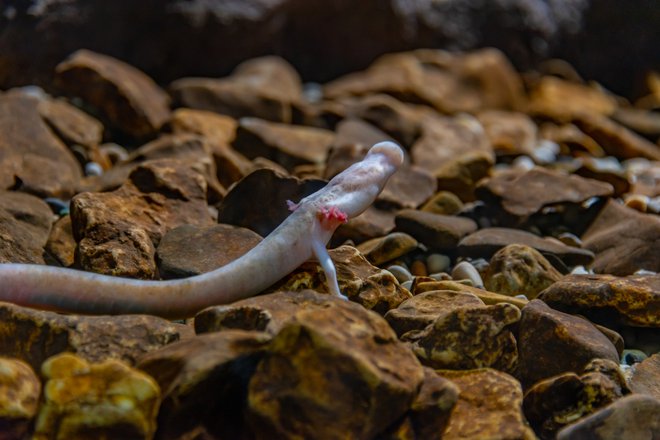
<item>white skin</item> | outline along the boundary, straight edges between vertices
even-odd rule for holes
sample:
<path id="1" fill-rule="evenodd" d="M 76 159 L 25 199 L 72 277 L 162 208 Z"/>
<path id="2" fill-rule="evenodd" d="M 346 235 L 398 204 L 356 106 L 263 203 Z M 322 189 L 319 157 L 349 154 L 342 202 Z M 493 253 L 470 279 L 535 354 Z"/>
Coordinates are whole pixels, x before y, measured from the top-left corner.
<path id="1" fill-rule="evenodd" d="M 373 146 L 362 161 L 354 164 L 333 178 L 325 187 L 296 204 L 290 203 L 292 214 L 259 244 L 240 258 L 214 271 L 184 279 L 167 281 L 150 281 L 129 279 L 49 266 L 22 264 L 0 264 L 0 300 L 34 308 L 84 314 L 151 314 L 173 319 L 188 317 L 209 306 L 229 303 L 258 294 L 291 272 L 314 255 L 324 270 L 329 289 L 333 294 L 342 297 L 338 286 L 335 268 L 325 246 L 339 225 L 363 212 L 378 196 L 389 178 L 403 164 L 403 152 L 399 146 L 391 142 L 382 142 Z"/>

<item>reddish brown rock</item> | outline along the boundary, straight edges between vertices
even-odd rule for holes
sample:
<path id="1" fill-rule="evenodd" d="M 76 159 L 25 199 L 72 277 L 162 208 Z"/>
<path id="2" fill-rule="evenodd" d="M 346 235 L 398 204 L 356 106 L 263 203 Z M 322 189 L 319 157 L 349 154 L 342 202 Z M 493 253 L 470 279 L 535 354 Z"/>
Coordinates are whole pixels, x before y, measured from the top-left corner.
<path id="1" fill-rule="evenodd" d="M 0 191 L 0 263 L 33 263 L 44 264 L 44 247 L 47 242 L 53 220 L 52 212 L 46 203 L 36 197 L 24 193 Z"/>
<path id="2" fill-rule="evenodd" d="M 656 353 L 641 362 L 634 364 L 632 368 L 632 373 L 629 380 L 630 389 L 635 393 L 649 395 L 659 400 L 660 400 L 660 353 Z"/>
<path id="3" fill-rule="evenodd" d="M 53 258 L 58 264 L 64 267 L 72 267 L 75 261 L 75 256 L 76 242 L 73 236 L 71 221 L 71 217 L 68 215 L 61 218 L 54 223 L 47 242 L 45 248 L 49 258 Z"/>
<path id="4" fill-rule="evenodd" d="M 103 125 L 98 120 L 62 99 L 44 99 L 39 102 L 38 109 L 40 114 L 48 124 L 63 141 L 68 145 L 77 145 L 85 147 L 89 152 L 88 160 L 97 160 L 99 153 L 96 148 L 101 144 L 103 136 Z"/>
<path id="5" fill-rule="evenodd" d="M 403 210 L 398 212 L 395 219 L 397 230 L 409 234 L 430 248 L 441 250 L 450 250 L 455 249 L 459 241 L 464 237 L 477 229 L 476 223 L 471 219 L 455 216 L 448 216 L 415 210 Z"/>
<path id="6" fill-rule="evenodd" d="M 33 419 L 37 413 L 41 390 L 41 383 L 38 377 L 30 366 L 20 360 L 0 357 L 0 426 L 2 430 L 0 436 L 6 440 L 29 438 L 29 432 Z"/>
<path id="7" fill-rule="evenodd" d="M 434 290 L 444 290 L 467 293 L 475 296 L 487 305 L 492 305 L 502 303 L 512 304 L 521 310 L 528 302 L 526 299 L 512 297 L 489 291 L 457 281 L 449 280 L 439 280 L 418 278 L 411 288 L 413 295 L 417 296 L 422 293 Z"/>
<path id="8" fill-rule="evenodd" d="M 556 124 L 549 122 L 543 122 L 539 128 L 539 135 L 540 139 L 549 141 L 558 144 L 562 153 L 577 156 L 586 153 L 590 156 L 597 158 L 605 157 L 606 153 L 598 144 L 595 140 L 588 136 L 573 124 Z"/>
<path id="9" fill-rule="evenodd" d="M 494 110 L 477 113 L 477 118 L 482 125 L 493 149 L 498 156 L 513 155 L 531 155 L 536 147 L 537 141 L 537 128 L 530 117 L 522 113 L 509 112 Z"/>
<path id="10" fill-rule="evenodd" d="M 68 93 L 79 97 L 98 109 L 110 122 L 126 133 L 137 138 L 149 137 L 155 134 L 170 117 L 169 98 L 166 93 L 155 84 L 153 80 L 137 69 L 114 58 L 83 49 L 75 52 L 56 67 L 56 84 Z"/>
<path id="11" fill-rule="evenodd" d="M 294 68 L 283 59 L 275 56 L 269 56 L 249 60 L 239 64 L 230 76 L 222 79 L 200 78 L 183 78 L 172 83 L 170 88 L 176 101 L 184 106 L 228 115 L 236 118 L 251 116 L 277 122 L 292 123 L 292 106 L 302 100 L 302 87 L 300 78 Z"/>
<path id="12" fill-rule="evenodd" d="M 450 417 L 448 425 L 442 434 L 442 439 L 453 440 L 471 438 L 493 438 L 531 440 L 535 438 L 534 434 L 527 424 L 521 409 L 523 395 L 520 384 L 517 380 L 505 373 L 491 369 L 482 369 L 462 371 L 441 370 L 437 373 L 451 381 L 459 387 L 459 397 Z"/>
<path id="13" fill-rule="evenodd" d="M 608 338 L 586 319 L 566 314 L 552 309 L 540 300 L 532 300 L 523 309 L 518 331 L 518 346 L 519 362 L 517 376 L 525 387 L 529 387 L 540 380 L 567 372 L 578 372 L 593 359 L 597 358 L 618 362 L 619 358 L 616 348 Z"/>
<path id="14" fill-rule="evenodd" d="M 180 108 L 173 111 L 171 118 L 168 125 L 172 132 L 176 134 L 183 133 L 190 133 L 199 135 L 206 138 L 215 146 L 230 144 L 233 142 L 238 124 L 236 119 L 226 115 L 218 114 L 214 112 L 187 108 Z"/>
<path id="15" fill-rule="evenodd" d="M 575 174 L 587 178 L 597 180 L 611 184 L 614 190 L 613 197 L 620 197 L 631 190 L 631 185 L 630 181 L 623 168 L 618 169 L 611 167 L 611 162 L 606 159 L 599 159 L 587 156 L 580 158 L 581 166 L 575 170 Z"/>
<path id="16" fill-rule="evenodd" d="M 137 367 L 152 376 L 158 383 L 162 392 L 162 402 L 159 409 L 158 422 L 159 439 L 178 439 L 187 434 L 191 436 L 202 429 L 215 438 L 247 438 L 251 428 L 245 422 L 244 415 L 248 382 L 270 338 L 266 333 L 226 330 L 220 332 L 201 335 L 178 343 L 174 343 L 146 355 L 140 359 Z"/>
<path id="17" fill-rule="evenodd" d="M 643 327 L 660 328 L 660 275 L 645 275 L 622 277 L 618 277 L 610 275 L 568 275 L 546 289 L 539 295 L 540 299 L 555 309 L 579 313 L 592 318 L 598 322 L 600 317 L 615 318 L 616 324 L 623 324 Z M 601 322 L 606 325 L 610 322 Z"/>
<path id="18" fill-rule="evenodd" d="M 30 364 L 33 368 L 38 369 L 43 361 L 49 357 L 64 352 L 72 352 L 87 360 L 94 362 L 111 358 L 120 359 L 133 365 L 138 357 L 148 352 L 192 335 L 192 328 L 179 324 L 175 324 L 160 318 L 143 315 L 106 316 L 92 317 L 63 315 L 56 313 L 29 309 L 6 303 L 0 303 L 0 350 L 4 355 L 18 358 Z"/>
<path id="19" fill-rule="evenodd" d="M 384 263 L 400 257 L 414 250 L 418 247 L 418 242 L 411 236 L 407 234 L 398 232 L 394 232 L 385 236 L 372 239 L 364 242 L 356 247 L 370 263 L 376 265 L 380 265 Z"/>
<path id="20" fill-rule="evenodd" d="M 635 210 L 622 205 L 613 200 L 608 202 L 582 236 L 583 246 L 596 254 L 596 258 L 592 266 L 595 272 L 612 274 L 620 276 L 629 275 L 641 269 L 660 272 L 660 219 L 657 215 L 639 213 Z"/>
<path id="21" fill-rule="evenodd" d="M 343 300 L 331 298 L 324 308 L 302 309 L 286 323 L 274 338 L 250 381 L 248 394 L 249 418 L 258 438 L 287 437 L 339 437 L 370 438 L 386 429 L 398 418 L 404 415 L 414 401 L 424 377 L 423 369 L 414 356 L 398 339 L 382 317 L 355 304 Z"/>
<path id="22" fill-rule="evenodd" d="M 212 223 L 206 202 L 206 182 L 202 175 L 185 164 L 177 161 L 162 160 L 148 162 L 137 167 L 130 175 L 130 181 L 112 193 L 85 193 L 77 195 L 72 201 L 71 217 L 74 236 L 78 241 L 77 261 L 81 267 L 102 273 L 153 279 L 156 274 L 154 257 L 155 247 L 167 230 L 182 224 L 208 225 Z"/>
<path id="23" fill-rule="evenodd" d="M 0 95 L 0 189 L 16 189 L 44 197 L 69 197 L 74 194 L 76 186 L 81 176 L 80 166 L 74 156 L 52 132 L 39 114 L 39 100 L 19 93 Z"/>

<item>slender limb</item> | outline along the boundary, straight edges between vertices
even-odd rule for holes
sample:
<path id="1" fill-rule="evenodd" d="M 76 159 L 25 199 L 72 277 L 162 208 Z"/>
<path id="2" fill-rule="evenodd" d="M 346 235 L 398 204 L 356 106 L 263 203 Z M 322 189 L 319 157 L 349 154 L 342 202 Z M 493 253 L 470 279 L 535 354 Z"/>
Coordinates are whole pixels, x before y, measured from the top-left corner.
<path id="1" fill-rule="evenodd" d="M 312 242 L 313 253 L 320 263 L 324 271 L 329 291 L 334 295 L 344 299 L 349 299 L 341 293 L 338 284 L 336 273 L 336 269 L 332 260 L 331 259 L 323 242 L 315 239 Z"/>

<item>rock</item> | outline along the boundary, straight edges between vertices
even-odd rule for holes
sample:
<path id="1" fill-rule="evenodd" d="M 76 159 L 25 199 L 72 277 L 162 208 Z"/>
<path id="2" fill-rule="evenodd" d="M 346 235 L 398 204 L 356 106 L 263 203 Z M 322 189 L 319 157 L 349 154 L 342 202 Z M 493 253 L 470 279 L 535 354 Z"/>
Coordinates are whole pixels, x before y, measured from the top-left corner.
<path id="1" fill-rule="evenodd" d="M 55 136 L 42 119 L 39 113 L 39 100 L 19 93 L 0 95 L 0 189 L 16 189 L 43 197 L 54 197 L 67 198 L 74 194 L 76 185 L 81 177 L 81 169 L 73 154 L 66 147 L 60 139 Z"/>
<path id="2" fill-rule="evenodd" d="M 75 256 L 76 242 L 73 236 L 71 222 L 71 216 L 66 216 L 61 218 L 54 223 L 52 229 L 45 247 L 45 251 L 49 258 L 53 258 L 58 264 L 64 267 L 72 267 L 75 261 Z"/>
<path id="3" fill-rule="evenodd" d="M 6 439 L 17 439 L 28 438 L 32 422 L 37 413 L 41 391 L 41 382 L 30 366 L 20 360 L 1 357 L 0 362 L 0 426 L 2 426 L 2 437 Z"/>
<path id="4" fill-rule="evenodd" d="M 660 400 L 660 354 L 657 353 L 632 366 L 632 373 L 628 382 L 631 390 L 635 393 L 648 395 Z"/>
<path id="5" fill-rule="evenodd" d="M 165 233 L 157 248 L 157 254 L 159 262 L 159 273 L 163 279 L 182 278 L 197 275 L 211 271 L 227 264 L 237 259 L 259 243 L 262 239 L 259 235 L 248 229 L 223 224 L 205 227 L 190 225 L 183 225 L 175 228 Z"/>
<path id="6" fill-rule="evenodd" d="M 635 132 L 648 138 L 660 137 L 660 116 L 655 112 L 633 107 L 618 107 L 614 113 L 611 116 L 614 121 Z"/>
<path id="7" fill-rule="evenodd" d="M 536 299 L 529 302 L 523 309 L 518 331 L 518 350 L 519 362 L 517 375 L 524 387 L 528 388 L 540 380 L 567 372 L 578 372 L 594 358 L 598 358 L 618 362 L 619 357 L 616 349 L 610 340 L 594 327 L 590 322 L 583 318 L 566 314 L 552 309 L 541 301 Z"/>
<path id="8" fill-rule="evenodd" d="M 42 373 L 46 380 L 44 387 L 44 402 L 41 406 L 34 433 L 34 439 L 61 438 L 88 438 L 102 432 L 111 433 L 119 438 L 149 439 L 154 435 L 160 395 L 159 387 L 151 377 L 116 360 L 108 360 L 101 363 L 91 364 L 81 358 L 67 353 L 50 358 L 42 365 Z"/>
<path id="9" fill-rule="evenodd" d="M 542 438 L 555 438 L 557 431 L 578 419 L 584 417 L 613 402 L 629 392 L 624 378 L 615 362 L 595 359 L 587 366 L 582 374 L 566 373 L 543 380 L 538 382 L 525 393 L 523 404 L 523 410 L 527 419 L 538 435 Z"/>
<path id="10" fill-rule="evenodd" d="M 405 233 L 398 232 L 394 232 L 385 236 L 372 239 L 364 242 L 356 247 L 364 257 L 373 265 L 379 265 L 399 258 L 414 250 L 418 247 L 418 242 L 411 236 Z"/>
<path id="11" fill-rule="evenodd" d="M 562 153 L 569 154 L 573 156 L 581 155 L 586 152 L 590 156 L 598 158 L 606 157 L 606 153 L 602 148 L 595 140 L 588 136 L 576 126 L 570 123 L 562 124 L 556 124 L 549 122 L 543 122 L 539 128 L 539 137 L 542 141 L 546 141 L 559 146 Z"/>
<path id="12" fill-rule="evenodd" d="M 212 143 L 215 148 L 231 144 L 235 138 L 236 130 L 238 126 L 238 122 L 232 117 L 209 111 L 186 108 L 179 108 L 174 110 L 168 125 L 173 134 L 187 133 L 196 134 L 205 138 Z"/>
<path id="13" fill-rule="evenodd" d="M 629 180 L 620 164 L 616 160 L 612 161 L 610 157 L 603 159 L 586 156 L 580 158 L 581 166 L 575 170 L 575 174 L 587 178 L 597 180 L 611 184 L 614 190 L 613 197 L 620 197 L 630 191 L 631 185 Z"/>
<path id="14" fill-rule="evenodd" d="M 527 300 L 488 291 L 484 289 L 471 286 L 461 282 L 450 280 L 419 280 L 412 289 L 412 293 L 416 296 L 424 292 L 435 290 L 445 290 L 457 292 L 462 292 L 474 295 L 487 305 L 492 305 L 502 303 L 512 304 L 521 310 L 528 302 Z"/>
<path id="15" fill-rule="evenodd" d="M 349 219 L 348 223 L 342 225 L 336 230 L 330 243 L 333 246 L 339 245 L 347 241 L 359 243 L 375 237 L 387 235 L 395 229 L 395 212 L 387 209 L 381 208 L 371 205 L 361 214 L 355 218 Z"/>
<path id="16" fill-rule="evenodd" d="M 38 198 L 28 194 L 17 192 L 0 191 L 0 263 L 29 263 L 44 264 L 44 247 L 47 242 L 51 227 L 53 215 L 47 204 Z"/>
<path id="17" fill-rule="evenodd" d="M 587 265 L 593 261 L 594 256 L 592 252 L 588 250 L 565 245 L 559 241 L 540 237 L 526 231 L 509 228 L 484 228 L 466 236 L 458 244 L 458 254 L 463 257 L 473 258 L 485 258 L 489 259 L 499 250 L 510 244 L 516 244 L 525 245 L 535 249 L 547 258 L 559 258 L 566 266 Z"/>
<path id="18" fill-rule="evenodd" d="M 73 233 L 78 241 L 77 259 L 80 266 L 85 269 L 107 274 L 145 278 L 155 278 L 155 246 L 167 230 L 182 224 L 207 225 L 213 223 L 206 206 L 206 183 L 202 175 L 183 163 L 170 160 L 146 162 L 139 166 L 130 174 L 129 181 L 116 191 L 109 193 L 81 193 L 72 200 L 71 213 Z"/>
<path id="19" fill-rule="evenodd" d="M 643 214 L 622 205 L 614 201 L 609 201 L 582 236 L 583 246 L 597 255 L 592 267 L 595 272 L 622 276 L 632 274 L 638 270 L 643 269 L 655 272 L 660 272 L 660 218 L 651 214 Z"/>
<path id="20" fill-rule="evenodd" d="M 89 153 L 88 160 L 98 161 L 100 154 L 97 148 L 101 143 L 103 139 L 103 132 L 104 128 L 100 121 L 62 99 L 42 99 L 38 105 L 38 111 L 42 117 L 55 132 L 61 140 L 65 142 L 68 146 L 78 145 L 84 147 Z M 109 166 L 109 162 L 101 163 L 102 165 Z"/>
<path id="21" fill-rule="evenodd" d="M 451 272 L 451 277 L 453 280 L 463 282 L 471 286 L 478 288 L 484 288 L 484 284 L 481 275 L 477 269 L 474 265 L 467 261 L 462 261 L 455 265 Z"/>
<path id="22" fill-rule="evenodd" d="M 348 436 L 354 438 L 370 438 L 383 431 L 395 420 L 404 415 L 414 401 L 424 377 L 423 369 L 413 355 L 396 337 L 383 318 L 349 302 L 333 298 L 328 301 L 325 307 L 300 311 L 286 323 L 274 338 L 250 381 L 248 394 L 249 420 L 258 438 L 287 437 L 299 436 L 307 438 L 321 435 L 328 438 Z"/>
<path id="23" fill-rule="evenodd" d="M 388 271 L 371 265 L 358 250 L 351 246 L 341 246 L 328 252 L 335 265 L 340 292 L 351 300 L 360 304 L 367 309 L 383 314 L 389 310 L 396 307 L 402 302 L 410 297 L 409 292 L 400 286 L 395 277 Z M 274 286 L 274 290 L 295 291 L 310 289 L 320 292 L 328 292 L 327 283 L 321 265 L 315 262 L 306 262 Z"/>
<path id="24" fill-rule="evenodd" d="M 64 352 L 71 352 L 91 362 L 97 362 L 112 358 L 119 359 L 133 365 L 139 356 L 173 342 L 192 336 L 192 328 L 179 324 L 175 324 L 160 318 L 144 315 L 99 316 L 100 317 L 63 315 L 56 313 L 25 308 L 8 303 L 0 303 L 0 353 L 23 360 L 37 370 L 48 357 Z"/>
<path id="25" fill-rule="evenodd" d="M 557 440 L 575 440 L 589 438 L 600 440 L 625 437 L 627 439 L 652 439 L 660 435 L 660 422 L 657 416 L 660 411 L 660 400 L 645 395 L 632 395 L 620 399 L 591 415 L 561 430 L 557 436 Z"/>
<path id="26" fill-rule="evenodd" d="M 296 202 L 324 187 L 326 182 L 314 179 L 307 179 L 303 180 L 293 177 L 289 177 L 271 169 L 258 169 L 249 174 L 232 187 L 226 196 L 218 206 L 218 222 L 244 227 L 252 230 L 264 237 L 274 230 L 290 213 L 286 203 L 287 199 Z"/>
<path id="27" fill-rule="evenodd" d="M 521 408 L 523 396 L 520 384 L 517 380 L 505 373 L 491 369 L 487 368 L 475 370 L 459 371 L 442 370 L 437 373 L 451 381 L 459 387 L 459 397 L 449 419 L 448 426 L 442 434 L 443 440 L 450 440 L 472 438 L 503 438 L 510 439 L 531 440 L 535 438 L 534 434 L 525 421 Z"/>
<path id="28" fill-rule="evenodd" d="M 187 433 L 195 432 L 202 428 L 214 437 L 245 438 L 250 430 L 244 419 L 248 381 L 253 373 L 271 336 L 263 333 L 234 330 L 227 330 L 203 335 L 172 344 L 147 354 L 139 360 L 138 368 L 152 376 L 157 381 L 162 392 L 161 403 L 158 416 L 158 433 L 161 438 L 180 438 Z"/>
<path id="29" fill-rule="evenodd" d="M 455 216 L 449 216 L 414 210 L 403 210 L 398 212 L 395 219 L 397 230 L 409 234 L 430 248 L 438 250 L 451 250 L 456 247 L 460 239 L 473 232 L 477 229 L 476 223 L 471 219 Z"/>
<path id="30" fill-rule="evenodd" d="M 529 155 L 533 153 L 537 143 L 537 127 L 529 116 L 522 113 L 500 111 L 498 110 L 491 110 L 478 113 L 477 118 L 483 127 L 493 149 L 498 156 L 521 155 Z"/>
<path id="31" fill-rule="evenodd" d="M 237 66 L 230 76 L 222 79 L 204 78 L 184 78 L 174 81 L 169 88 L 178 104 L 200 110 L 207 110 L 237 118 L 249 116 L 276 122 L 291 123 L 293 106 L 302 100 L 302 86 L 300 78 L 294 68 L 282 58 L 274 56 L 266 56 L 245 61 Z"/>
<path id="32" fill-rule="evenodd" d="M 540 292 L 561 278 L 562 274 L 555 269 L 539 252 L 529 246 L 512 244 L 501 249 L 494 254 L 486 271 L 484 283 L 487 290 L 511 296 L 522 294 L 531 299 L 536 298 Z"/>
<path id="33" fill-rule="evenodd" d="M 610 275 L 567 275 L 541 293 L 538 298 L 554 308 L 582 314 L 604 325 L 621 324 L 644 327 L 660 327 L 660 275 L 636 275 L 625 277 L 618 277 Z"/>
<path id="34" fill-rule="evenodd" d="M 55 80 L 58 86 L 68 93 L 79 97 L 96 108 L 114 125 L 122 131 L 136 138 L 152 137 L 170 117 L 169 98 L 165 92 L 157 86 L 154 81 L 138 69 L 115 58 L 90 51 L 82 49 L 72 54 L 56 67 Z"/>
<path id="35" fill-rule="evenodd" d="M 420 209 L 421 211 L 444 215 L 454 215 L 459 213 L 463 207 L 463 202 L 454 193 L 447 191 L 437 191 Z"/>

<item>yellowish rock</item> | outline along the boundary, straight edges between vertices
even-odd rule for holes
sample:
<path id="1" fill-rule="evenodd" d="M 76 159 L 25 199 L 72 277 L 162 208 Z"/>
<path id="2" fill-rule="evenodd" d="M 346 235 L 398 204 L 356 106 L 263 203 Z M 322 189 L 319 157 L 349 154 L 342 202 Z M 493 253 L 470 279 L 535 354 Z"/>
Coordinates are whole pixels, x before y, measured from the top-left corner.
<path id="1" fill-rule="evenodd" d="M 32 420 L 36 414 L 41 390 L 41 382 L 28 364 L 17 359 L 5 358 L 0 358 L 0 425 L 1 429 L 0 438 L 4 439 L 15 438 L 22 438 L 26 435 Z"/>

